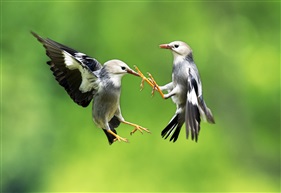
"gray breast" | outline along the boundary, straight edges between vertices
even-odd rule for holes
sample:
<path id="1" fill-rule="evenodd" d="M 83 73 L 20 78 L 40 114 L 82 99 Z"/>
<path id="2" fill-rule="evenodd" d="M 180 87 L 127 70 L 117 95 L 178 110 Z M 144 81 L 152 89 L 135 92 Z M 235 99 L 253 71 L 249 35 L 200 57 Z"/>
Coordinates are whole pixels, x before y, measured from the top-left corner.
<path id="1" fill-rule="evenodd" d="M 104 85 L 94 97 L 93 106 L 93 116 L 94 120 L 97 124 L 101 125 L 105 124 L 104 121 L 109 121 L 114 115 L 119 105 L 120 91 L 120 87 L 115 87 L 113 83 L 109 81 L 107 81 Z"/>

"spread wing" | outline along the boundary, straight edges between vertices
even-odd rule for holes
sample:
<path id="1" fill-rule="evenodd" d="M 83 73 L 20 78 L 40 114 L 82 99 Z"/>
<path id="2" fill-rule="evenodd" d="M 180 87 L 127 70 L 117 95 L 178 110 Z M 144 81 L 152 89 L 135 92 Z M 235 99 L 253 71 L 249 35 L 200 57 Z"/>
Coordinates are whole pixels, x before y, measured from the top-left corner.
<path id="1" fill-rule="evenodd" d="M 75 50 L 50 39 L 44 39 L 35 33 L 31 32 L 37 39 L 38 41 L 42 43 L 46 50 L 46 54 L 51 60 L 47 62 L 56 79 L 59 83 L 68 93 L 75 103 L 84 107 L 88 106 L 92 99 L 93 95 L 96 90 L 98 86 L 96 82 L 97 78 L 94 72 L 100 70 L 102 66 L 97 60 Z"/>

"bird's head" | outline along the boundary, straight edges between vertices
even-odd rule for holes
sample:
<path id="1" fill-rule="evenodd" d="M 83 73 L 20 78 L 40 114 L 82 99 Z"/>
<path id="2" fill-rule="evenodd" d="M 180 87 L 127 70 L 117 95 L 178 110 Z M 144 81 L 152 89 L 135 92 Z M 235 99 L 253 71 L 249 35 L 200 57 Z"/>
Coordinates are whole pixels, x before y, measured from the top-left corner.
<path id="1" fill-rule="evenodd" d="M 180 56 L 184 56 L 184 57 L 192 53 L 192 49 L 184 42 L 180 41 L 174 41 L 168 44 L 162 44 L 158 47 L 165 49 L 170 49 L 176 57 L 178 55 Z"/>
<path id="2" fill-rule="evenodd" d="M 140 75 L 133 70 L 125 63 L 122 61 L 114 59 L 115 60 L 110 60 L 105 63 L 104 66 L 105 67 L 107 72 L 113 75 L 121 76 L 121 77 L 126 74 L 131 74 L 137 76 L 139 76 Z"/>

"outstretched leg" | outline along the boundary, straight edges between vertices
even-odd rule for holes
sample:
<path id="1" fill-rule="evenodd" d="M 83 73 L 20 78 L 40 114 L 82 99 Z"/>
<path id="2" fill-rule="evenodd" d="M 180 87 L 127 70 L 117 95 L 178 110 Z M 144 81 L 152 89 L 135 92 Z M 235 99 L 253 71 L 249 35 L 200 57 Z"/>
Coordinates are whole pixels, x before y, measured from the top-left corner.
<path id="1" fill-rule="evenodd" d="M 145 81 L 153 88 L 152 93 L 152 95 L 154 95 L 154 91 L 157 90 L 160 94 L 162 98 L 164 98 L 164 94 L 163 93 L 154 79 L 150 73 L 148 73 L 148 74 L 150 78 L 146 78 L 143 74 L 138 68 L 137 66 L 134 66 L 136 70 L 142 79 L 141 85 L 139 86 L 141 86 L 141 90 L 143 89 L 144 85 L 144 81 Z"/>
<path id="2" fill-rule="evenodd" d="M 143 75 L 143 74 L 139 69 L 137 66 L 134 66 L 138 74 L 139 74 L 142 79 L 140 87 L 141 87 L 141 91 L 144 87 L 144 81 L 145 81 L 152 87 L 154 87 L 153 83 L 147 78 Z"/>
<path id="3" fill-rule="evenodd" d="M 165 99 L 164 95 L 162 91 L 154 79 L 150 73 L 148 73 L 149 77 L 150 77 L 150 81 L 152 82 L 154 86 L 153 90 L 157 90 L 163 99 Z"/>
<path id="4" fill-rule="evenodd" d="M 122 123 L 135 127 L 134 130 L 133 129 L 130 133 L 131 135 L 137 131 L 137 130 L 141 132 L 142 134 L 144 130 L 145 131 L 148 133 L 151 133 L 149 130 L 136 124 L 129 122 L 128 122 L 124 120 L 120 122 L 122 122 Z"/>
<path id="5" fill-rule="evenodd" d="M 145 131 L 149 133 L 151 132 L 147 129 L 136 124 L 126 121 L 125 120 L 122 115 L 121 112 L 120 106 L 119 106 L 115 113 L 115 115 L 121 123 L 122 123 L 135 127 L 134 130 L 133 129 L 130 133 L 131 135 L 137 131 L 138 129 L 142 134 L 144 130 Z"/>

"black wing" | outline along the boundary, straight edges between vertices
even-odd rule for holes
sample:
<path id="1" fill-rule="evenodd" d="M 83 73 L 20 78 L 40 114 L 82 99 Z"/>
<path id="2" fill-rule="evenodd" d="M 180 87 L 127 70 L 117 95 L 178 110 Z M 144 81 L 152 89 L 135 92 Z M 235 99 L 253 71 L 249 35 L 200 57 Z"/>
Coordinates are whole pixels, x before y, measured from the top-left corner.
<path id="1" fill-rule="evenodd" d="M 188 138 L 190 130 L 192 139 L 193 140 L 197 141 L 200 129 L 200 121 L 201 123 L 200 113 L 198 105 L 198 84 L 195 78 L 189 72 L 188 81 L 187 99 L 186 104 L 186 116 L 185 120 L 186 124 L 186 137 Z"/>
<path id="2" fill-rule="evenodd" d="M 97 78 L 93 72 L 98 70 L 102 67 L 100 63 L 95 59 L 88 56 L 73 49 L 61 44 L 50 39 L 44 39 L 35 33 L 31 32 L 37 39 L 37 40 L 43 44 L 46 50 L 46 55 L 52 60 L 47 62 L 53 72 L 53 74 L 61 86 L 63 86 L 75 103 L 84 107 L 88 106 L 91 101 L 93 97 L 93 93 L 97 88 L 95 81 Z"/>

